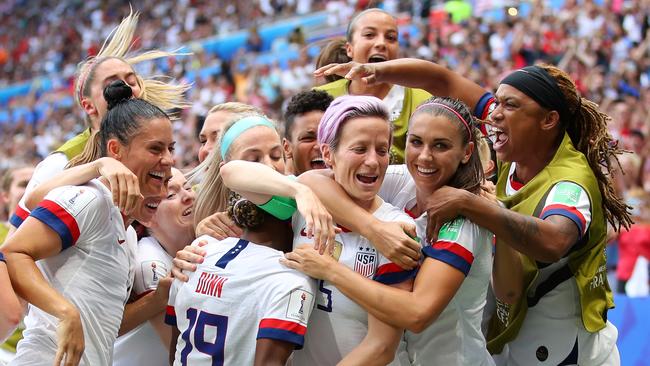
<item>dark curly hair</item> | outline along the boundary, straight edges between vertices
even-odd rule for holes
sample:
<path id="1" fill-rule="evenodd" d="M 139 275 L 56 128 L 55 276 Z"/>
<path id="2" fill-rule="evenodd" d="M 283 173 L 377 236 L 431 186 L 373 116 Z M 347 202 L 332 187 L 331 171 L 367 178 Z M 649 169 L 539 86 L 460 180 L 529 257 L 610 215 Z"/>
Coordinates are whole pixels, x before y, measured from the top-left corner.
<path id="1" fill-rule="evenodd" d="M 230 192 L 229 197 L 229 201 L 227 209 L 228 214 L 238 226 L 253 231 L 259 228 L 266 220 L 266 215 L 269 215 L 253 203 L 234 192 Z"/>
<path id="2" fill-rule="evenodd" d="M 307 90 L 294 95 L 288 103 L 284 118 L 285 122 L 284 130 L 285 138 L 290 139 L 291 137 L 291 130 L 296 117 L 303 114 L 313 111 L 325 111 L 334 99 L 326 92 L 319 90 Z"/>

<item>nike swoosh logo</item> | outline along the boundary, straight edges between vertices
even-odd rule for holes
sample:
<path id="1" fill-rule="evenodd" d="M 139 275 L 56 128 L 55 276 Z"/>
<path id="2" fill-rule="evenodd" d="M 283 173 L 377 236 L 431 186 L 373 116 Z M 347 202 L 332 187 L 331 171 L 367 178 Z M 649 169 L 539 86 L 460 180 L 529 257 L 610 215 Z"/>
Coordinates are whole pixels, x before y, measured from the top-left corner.
<path id="1" fill-rule="evenodd" d="M 124 243 L 125 241 L 126 240 L 122 240 L 118 239 L 117 242 L 118 240 L 118 244 L 120 244 L 120 245 Z"/>
<path id="2" fill-rule="evenodd" d="M 307 237 L 307 233 L 305 232 L 305 228 L 302 228 L 300 232 L 300 235 L 306 237 Z"/>

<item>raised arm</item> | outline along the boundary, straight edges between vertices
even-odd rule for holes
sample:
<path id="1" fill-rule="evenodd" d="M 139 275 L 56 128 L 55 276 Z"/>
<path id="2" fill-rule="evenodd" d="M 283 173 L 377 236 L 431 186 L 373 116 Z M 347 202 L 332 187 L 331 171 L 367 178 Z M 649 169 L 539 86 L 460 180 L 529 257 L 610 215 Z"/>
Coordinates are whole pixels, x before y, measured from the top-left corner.
<path id="1" fill-rule="evenodd" d="M 307 236 L 314 239 L 315 248 L 325 247 L 328 243 L 333 242 L 336 232 L 331 216 L 312 190 L 307 186 L 279 173 L 270 167 L 263 164 L 245 161 L 237 160 L 226 163 L 220 169 L 220 173 L 225 185 L 258 205 L 266 203 L 274 196 L 288 197 L 295 199 L 298 210 L 305 220 Z"/>
<path id="2" fill-rule="evenodd" d="M 360 79 L 370 84 L 377 82 L 395 84 L 413 88 L 423 89 L 435 96 L 446 96 L 458 99 L 465 102 L 473 111 L 481 97 L 487 92 L 484 88 L 459 74 L 437 64 L 424 60 L 409 58 L 402 58 L 378 63 L 361 64 L 354 62 L 343 64 L 334 64 L 323 67 L 315 71 L 314 76 L 339 75 L 351 80 Z"/>
<path id="3" fill-rule="evenodd" d="M 343 189 L 332 179 L 325 175 L 324 170 L 306 172 L 299 177 L 299 181 L 312 188 L 318 197 L 332 215 L 336 222 L 355 232 L 360 234 L 370 240 L 380 252 L 394 263 L 405 269 L 411 269 L 418 265 L 421 245 L 411 238 L 415 236 L 415 229 L 408 224 L 395 222 L 383 222 L 354 203 Z"/>
<path id="4" fill-rule="evenodd" d="M 77 166 L 66 170 L 56 175 L 51 179 L 40 184 L 31 192 L 27 194 L 25 201 L 26 206 L 30 210 L 34 209 L 52 189 L 63 186 L 70 185 L 78 185 L 83 184 L 95 178 L 101 177 L 105 177 L 109 183 L 113 198 L 114 204 L 118 206 L 122 212 L 128 215 L 135 207 L 138 201 L 142 197 L 139 190 L 138 179 L 133 173 L 120 162 L 114 159 L 108 157 L 104 157 L 89 163 Z"/>

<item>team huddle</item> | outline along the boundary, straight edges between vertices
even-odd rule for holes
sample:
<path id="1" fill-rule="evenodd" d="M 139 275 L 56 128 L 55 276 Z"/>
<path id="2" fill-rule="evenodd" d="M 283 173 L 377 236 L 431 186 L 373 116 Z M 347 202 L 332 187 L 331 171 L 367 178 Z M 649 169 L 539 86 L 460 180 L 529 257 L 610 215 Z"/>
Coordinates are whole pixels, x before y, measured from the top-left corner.
<path id="1" fill-rule="evenodd" d="M 81 63 L 75 83 L 75 98 L 87 116 L 88 128 L 39 163 L 10 222 L 14 227 L 0 250 L 0 284 L 7 300 L 2 319 L 23 317 L 20 299 L 29 304 L 22 337 L 11 365 L 474 365 L 620 365 L 616 329 L 606 318 L 614 303 L 604 271 L 607 229 L 630 225 L 628 209 L 611 188 L 610 175 L 619 151 L 606 129 L 608 118 L 595 103 L 581 97 L 567 74 L 551 65 L 529 66 L 507 75 L 493 94 L 451 70 L 421 59 L 398 59 L 397 21 L 385 11 L 371 8 L 356 15 L 349 24 L 345 46 L 350 63 L 321 64 L 315 75 L 335 80 L 291 97 L 282 121 L 273 121 L 254 106 L 232 102 L 217 105 L 208 113 L 200 134 L 199 166 L 185 174 L 174 167 L 174 111 L 188 107 L 184 95 L 190 86 L 169 84 L 136 74 L 134 64 L 176 54 L 158 51 L 127 55 L 137 25 L 137 13 L 125 18 L 96 56 Z M 0 326 L 3 339 L 15 329 L 17 321 Z"/>

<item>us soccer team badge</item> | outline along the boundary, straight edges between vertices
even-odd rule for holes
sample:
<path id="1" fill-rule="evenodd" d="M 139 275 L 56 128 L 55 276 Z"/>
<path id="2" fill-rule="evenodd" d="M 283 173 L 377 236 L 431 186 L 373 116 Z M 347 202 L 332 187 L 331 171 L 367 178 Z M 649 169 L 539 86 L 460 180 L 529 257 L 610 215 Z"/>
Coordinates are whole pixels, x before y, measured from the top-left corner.
<path id="1" fill-rule="evenodd" d="M 362 275 L 366 277 L 371 277 L 374 273 L 376 269 L 378 260 L 376 251 L 373 247 L 365 246 L 359 246 L 355 257 L 354 270 Z"/>

